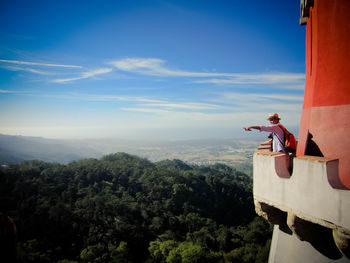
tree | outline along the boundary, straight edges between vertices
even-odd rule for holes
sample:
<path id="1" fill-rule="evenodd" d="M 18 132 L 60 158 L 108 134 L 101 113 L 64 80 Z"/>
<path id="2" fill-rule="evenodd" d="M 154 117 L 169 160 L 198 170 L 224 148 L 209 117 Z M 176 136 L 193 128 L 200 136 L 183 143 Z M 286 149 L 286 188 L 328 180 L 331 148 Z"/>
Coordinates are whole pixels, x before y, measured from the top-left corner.
<path id="1" fill-rule="evenodd" d="M 182 262 L 220 262 L 225 257 L 248 261 L 260 260 L 267 256 L 268 242 L 271 235 L 271 228 L 267 223 L 256 218 L 252 196 L 252 179 L 230 167 L 223 165 L 199 166 L 190 166 L 178 160 L 154 164 L 145 159 L 123 153 L 106 155 L 100 159 L 87 159 L 73 162 L 66 165 L 47 163 L 39 161 L 30 161 L 12 165 L 5 169 L 0 170 L 0 200 L 10 200 L 9 205 L 3 212 L 12 212 L 18 231 L 17 253 L 19 262 L 57 262 L 61 261 L 106 262 Z M 249 253 L 252 248 L 255 252 Z"/>

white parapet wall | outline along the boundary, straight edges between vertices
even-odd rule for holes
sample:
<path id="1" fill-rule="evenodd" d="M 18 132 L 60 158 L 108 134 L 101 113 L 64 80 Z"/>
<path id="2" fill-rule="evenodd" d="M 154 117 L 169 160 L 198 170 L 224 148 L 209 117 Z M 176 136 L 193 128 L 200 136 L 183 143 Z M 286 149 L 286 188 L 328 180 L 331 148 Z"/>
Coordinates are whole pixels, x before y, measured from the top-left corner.
<path id="1" fill-rule="evenodd" d="M 265 218 L 274 224 L 289 228 L 299 239 L 308 241 L 316 247 L 327 254 L 327 246 L 318 244 L 318 239 L 322 238 L 329 239 L 329 234 L 341 253 L 349 258 L 350 230 L 350 190 L 345 188 L 341 183 L 338 177 L 338 160 L 312 156 L 305 156 L 293 158 L 293 162 L 289 163 L 289 155 L 281 153 L 274 153 L 264 150 L 259 150 L 255 152 L 253 162 L 253 171 L 254 175 L 253 186 L 254 199 L 257 213 Z M 294 169 L 291 170 L 290 164 Z"/>
<path id="2" fill-rule="evenodd" d="M 293 163 L 293 173 L 290 175 L 288 170 L 289 156 L 285 154 L 262 153 L 256 152 L 253 160 L 254 166 L 253 171 L 254 175 L 253 186 L 254 197 L 259 200 L 287 212 L 291 210 L 297 215 L 303 218 L 328 227 L 337 226 L 350 229 L 350 190 L 338 189 L 333 187 L 341 188 L 341 184 L 337 180 L 337 167 L 338 161 L 319 157 L 306 156 L 294 158 Z"/>

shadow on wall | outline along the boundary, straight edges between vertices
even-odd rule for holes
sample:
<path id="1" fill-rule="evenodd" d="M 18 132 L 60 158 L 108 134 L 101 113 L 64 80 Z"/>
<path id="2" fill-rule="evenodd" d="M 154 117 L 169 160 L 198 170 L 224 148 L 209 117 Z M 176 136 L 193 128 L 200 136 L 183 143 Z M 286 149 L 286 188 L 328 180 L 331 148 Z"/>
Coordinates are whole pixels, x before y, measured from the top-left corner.
<path id="1" fill-rule="evenodd" d="M 313 138 L 313 136 L 309 131 L 308 133 L 307 142 L 305 151 L 305 155 L 309 155 L 314 156 L 324 157 L 324 156 L 318 145 L 316 143 L 312 138 Z"/>
<path id="2" fill-rule="evenodd" d="M 325 227 L 301 218 L 297 216 L 292 212 L 287 212 L 268 204 L 254 200 L 256 213 L 264 218 L 272 224 L 279 225 L 279 230 L 289 235 L 295 235 L 299 240 L 308 242 L 310 245 L 327 258 L 334 260 L 342 259 L 343 255 L 341 252 L 342 250 L 347 258 L 349 255 L 348 234 L 344 232 L 335 231 L 336 236 L 339 236 L 339 242 L 336 243 L 334 236 L 333 229 Z M 336 245 L 340 243 L 340 248 Z"/>
<path id="3" fill-rule="evenodd" d="M 287 224 L 294 234 L 302 241 L 306 241 L 310 243 L 314 248 L 322 254 L 330 259 L 334 260 L 339 259 L 343 257 L 336 245 L 333 238 L 332 229 L 324 227 L 320 225 L 302 219 L 291 214 L 288 218 Z"/>
<path id="4" fill-rule="evenodd" d="M 329 184 L 335 189 L 344 190 L 349 190 L 341 181 L 339 177 L 339 160 L 333 160 L 335 161 L 331 164 L 327 165 L 327 175 Z M 313 136 L 309 131 L 308 133 L 308 137 L 305 151 L 305 155 L 312 156 L 324 157 L 323 153 L 319 147 L 313 139 L 312 140 Z"/>

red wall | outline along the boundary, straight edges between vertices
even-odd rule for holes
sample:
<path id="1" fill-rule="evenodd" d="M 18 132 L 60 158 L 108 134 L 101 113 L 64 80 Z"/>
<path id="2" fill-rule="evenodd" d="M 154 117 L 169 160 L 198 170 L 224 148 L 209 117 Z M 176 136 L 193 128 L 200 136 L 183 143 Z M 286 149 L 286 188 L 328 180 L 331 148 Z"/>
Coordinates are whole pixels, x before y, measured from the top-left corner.
<path id="1" fill-rule="evenodd" d="M 350 189 L 350 80 L 350 0 L 315 0 L 314 5 L 310 10 L 310 16 L 307 21 L 306 38 L 306 77 L 304 101 L 298 141 L 297 156 L 308 155 L 316 155 L 323 156 L 327 158 L 335 158 L 339 159 L 339 176 L 341 181 L 346 187 Z M 313 137 L 310 141 L 310 133 Z"/>

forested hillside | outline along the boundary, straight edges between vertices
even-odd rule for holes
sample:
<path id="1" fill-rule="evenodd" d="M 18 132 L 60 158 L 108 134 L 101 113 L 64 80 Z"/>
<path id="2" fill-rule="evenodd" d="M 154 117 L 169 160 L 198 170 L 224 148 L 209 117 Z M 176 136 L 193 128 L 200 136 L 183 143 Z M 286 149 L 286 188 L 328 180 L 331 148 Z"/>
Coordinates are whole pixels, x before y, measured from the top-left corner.
<path id="1" fill-rule="evenodd" d="M 17 225 L 17 262 L 166 262 L 170 263 L 193 262 L 267 262 L 271 232 L 271 228 L 266 222 L 255 215 L 252 193 L 252 178 L 225 165 L 199 166 L 191 166 L 177 160 L 153 163 L 148 160 L 122 153 L 104 156 L 100 159 L 87 159 L 70 163 L 66 165 L 36 161 L 13 164 L 0 171 L 0 185 L 1 211 L 11 216 Z"/>

